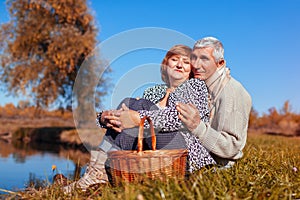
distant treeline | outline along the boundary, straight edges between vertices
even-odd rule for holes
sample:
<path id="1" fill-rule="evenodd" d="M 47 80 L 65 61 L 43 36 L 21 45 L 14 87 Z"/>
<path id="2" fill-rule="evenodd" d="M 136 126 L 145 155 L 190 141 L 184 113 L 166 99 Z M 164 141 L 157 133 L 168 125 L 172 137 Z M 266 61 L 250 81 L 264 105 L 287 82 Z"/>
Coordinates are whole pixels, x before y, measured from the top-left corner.
<path id="1" fill-rule="evenodd" d="M 291 106 L 289 102 L 290 101 L 286 101 L 283 106 L 279 111 L 275 108 L 270 108 L 266 114 L 265 113 L 261 116 L 259 116 L 258 112 L 253 109 L 252 110 L 250 115 L 249 128 L 262 130 L 264 132 L 271 134 L 277 135 L 296 136 L 300 136 L 300 114 L 292 112 Z"/>
<path id="2" fill-rule="evenodd" d="M 0 106 L 0 117 L 3 118 L 8 118 L 12 119 L 21 118 L 27 118 L 25 119 L 32 118 L 36 118 L 51 117 L 56 118 L 69 119 L 73 117 L 72 112 L 68 110 L 64 109 L 46 110 L 47 109 L 38 108 L 35 106 L 29 104 L 28 102 L 24 101 L 20 101 L 18 105 L 16 107 L 13 103 L 9 103 L 3 106 Z"/>

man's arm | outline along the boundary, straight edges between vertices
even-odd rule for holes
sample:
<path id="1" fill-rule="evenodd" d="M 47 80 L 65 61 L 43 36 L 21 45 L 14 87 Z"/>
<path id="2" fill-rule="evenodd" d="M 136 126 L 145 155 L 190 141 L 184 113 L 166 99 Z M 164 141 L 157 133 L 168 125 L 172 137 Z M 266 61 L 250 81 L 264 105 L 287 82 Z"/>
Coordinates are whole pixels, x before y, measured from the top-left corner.
<path id="1" fill-rule="evenodd" d="M 224 158 L 233 159 L 237 159 L 240 155 L 241 151 L 245 144 L 247 136 L 247 132 L 249 115 L 251 107 L 251 99 L 247 92 L 238 90 L 239 91 L 234 90 L 229 87 L 226 92 L 226 96 L 224 95 L 220 96 L 220 99 L 216 103 L 216 108 L 213 119 L 210 124 L 200 121 L 199 117 L 196 111 L 193 107 L 184 104 L 180 104 L 176 107 L 180 113 L 181 119 L 193 134 L 197 136 L 204 146 L 210 151 L 220 157 Z"/>

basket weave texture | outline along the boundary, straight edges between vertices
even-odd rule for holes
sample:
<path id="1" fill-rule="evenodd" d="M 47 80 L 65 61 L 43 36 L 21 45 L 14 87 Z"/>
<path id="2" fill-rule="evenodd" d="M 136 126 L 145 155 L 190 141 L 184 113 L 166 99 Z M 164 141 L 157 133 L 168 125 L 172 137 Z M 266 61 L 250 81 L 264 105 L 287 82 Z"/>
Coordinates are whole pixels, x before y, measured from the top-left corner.
<path id="1" fill-rule="evenodd" d="M 157 150 L 156 149 L 156 138 L 155 133 L 152 122 L 149 117 L 145 117 L 141 119 L 139 128 L 138 141 L 138 149 L 136 150 L 113 151 L 108 153 L 109 173 L 111 176 L 111 182 L 113 185 L 117 185 L 124 181 L 128 182 L 137 181 L 141 181 L 145 179 L 145 178 L 156 179 L 158 178 L 164 180 L 168 177 L 185 178 L 187 159 L 187 149 Z M 152 141 L 152 150 L 143 150 L 143 145 L 144 123 L 146 119 L 149 122 L 150 126 Z"/>

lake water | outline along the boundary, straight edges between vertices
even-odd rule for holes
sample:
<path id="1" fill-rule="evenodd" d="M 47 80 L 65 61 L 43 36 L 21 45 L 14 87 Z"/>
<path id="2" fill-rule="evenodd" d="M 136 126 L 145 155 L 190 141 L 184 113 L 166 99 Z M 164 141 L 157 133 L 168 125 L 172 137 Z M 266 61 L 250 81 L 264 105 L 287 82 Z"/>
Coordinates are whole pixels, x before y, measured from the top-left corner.
<path id="1" fill-rule="evenodd" d="M 48 145 L 43 144 L 40 146 L 47 146 L 46 150 L 35 149 L 36 147 L 32 148 L 31 146 L 18 145 L 6 143 L 7 142 L 0 141 L 0 194 L 4 194 L 3 190 L 15 191 L 24 189 L 31 179 L 43 181 L 45 183 L 51 184 L 53 176 L 57 173 L 62 173 L 70 178 L 74 177 L 75 170 L 80 173 L 85 170 L 80 168 L 83 167 L 88 162 L 89 158 L 89 154 L 80 150 L 68 149 L 57 145 L 52 147 Z M 56 170 L 52 172 L 52 167 L 54 165 L 56 166 Z"/>

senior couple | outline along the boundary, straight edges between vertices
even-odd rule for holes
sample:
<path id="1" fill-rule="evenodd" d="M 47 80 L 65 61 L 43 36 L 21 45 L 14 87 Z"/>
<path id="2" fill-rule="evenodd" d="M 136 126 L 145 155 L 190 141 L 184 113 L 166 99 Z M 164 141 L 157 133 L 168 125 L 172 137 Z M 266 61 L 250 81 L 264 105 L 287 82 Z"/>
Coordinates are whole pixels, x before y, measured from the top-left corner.
<path id="1" fill-rule="evenodd" d="M 161 68 L 162 80 L 166 83 L 146 89 L 141 99 L 128 98 L 123 100 L 116 110 L 100 112 L 97 116 L 98 125 L 107 129 L 106 133 L 98 151 L 91 151 L 91 160 L 83 177 L 69 185 L 63 188 L 67 194 L 77 187 L 85 191 L 90 185 L 107 182 L 107 176 L 105 170 L 105 163 L 107 156 L 107 152 L 117 150 L 136 150 L 137 143 L 138 126 L 142 117 L 147 115 L 152 120 L 157 136 L 157 149 L 174 149 L 184 148 L 188 149 L 188 170 L 192 172 L 206 166 L 215 165 L 225 168 L 230 167 L 243 156 L 242 151 L 246 143 L 249 116 L 252 104 L 250 96 L 244 87 L 238 81 L 231 77 L 224 58 L 224 48 L 220 41 L 212 37 L 207 37 L 197 41 L 192 49 L 183 45 L 176 45 L 169 50 L 162 61 Z M 151 148 L 151 137 L 144 142 Z"/>

